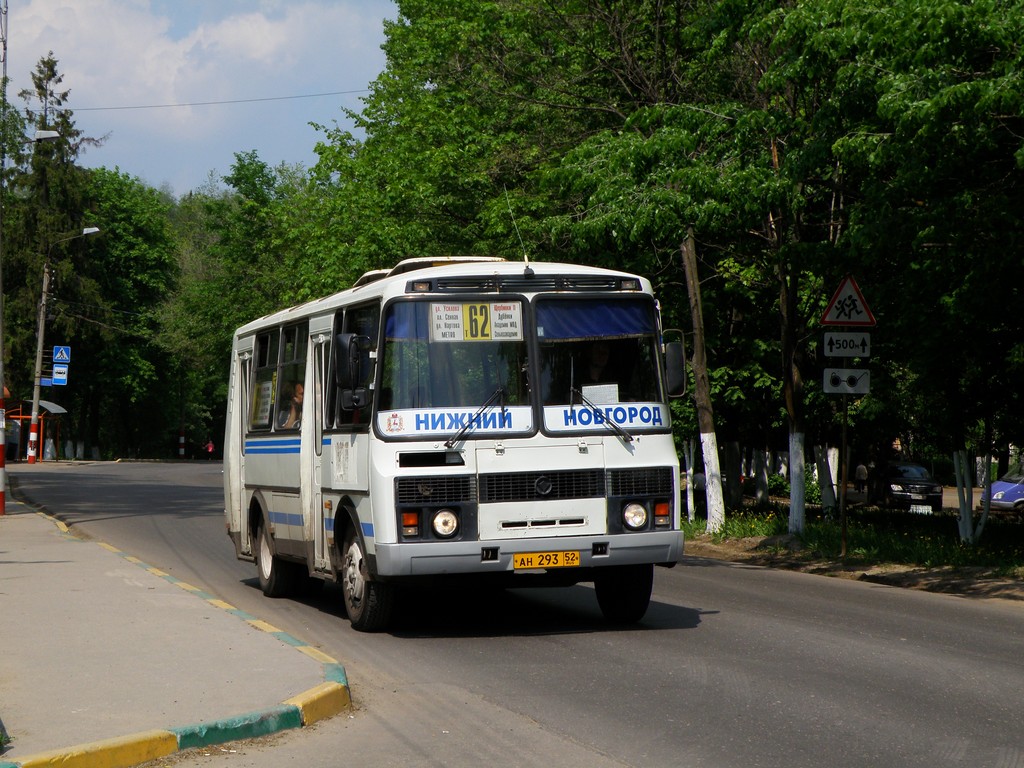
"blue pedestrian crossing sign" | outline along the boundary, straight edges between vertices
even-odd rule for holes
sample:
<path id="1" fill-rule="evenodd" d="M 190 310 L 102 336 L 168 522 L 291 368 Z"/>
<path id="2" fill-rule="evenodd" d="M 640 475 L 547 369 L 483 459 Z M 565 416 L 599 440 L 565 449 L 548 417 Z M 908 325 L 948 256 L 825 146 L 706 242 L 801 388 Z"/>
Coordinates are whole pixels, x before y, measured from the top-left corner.
<path id="1" fill-rule="evenodd" d="M 69 363 L 71 358 L 71 346 L 53 346 L 52 361 L 55 363 Z"/>

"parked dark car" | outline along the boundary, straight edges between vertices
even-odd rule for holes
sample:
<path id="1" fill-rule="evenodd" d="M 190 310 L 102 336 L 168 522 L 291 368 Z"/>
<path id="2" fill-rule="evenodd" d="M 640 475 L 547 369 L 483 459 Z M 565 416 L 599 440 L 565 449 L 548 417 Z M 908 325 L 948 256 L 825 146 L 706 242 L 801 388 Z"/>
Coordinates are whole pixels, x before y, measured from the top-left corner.
<path id="1" fill-rule="evenodd" d="M 882 502 L 885 506 L 904 509 L 927 506 L 934 512 L 941 510 L 943 502 L 942 486 L 933 479 L 926 468 L 916 464 L 900 462 L 892 462 L 888 466 L 883 492 Z"/>

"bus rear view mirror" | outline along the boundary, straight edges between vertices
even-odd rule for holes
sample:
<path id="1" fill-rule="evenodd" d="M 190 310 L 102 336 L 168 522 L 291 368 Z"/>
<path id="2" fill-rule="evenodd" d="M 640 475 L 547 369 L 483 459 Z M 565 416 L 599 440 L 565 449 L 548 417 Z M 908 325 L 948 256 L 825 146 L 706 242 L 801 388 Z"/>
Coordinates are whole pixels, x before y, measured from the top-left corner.
<path id="1" fill-rule="evenodd" d="M 335 359 L 334 378 L 335 384 L 340 393 L 341 408 L 348 411 L 360 409 L 367 404 L 367 390 L 363 385 L 366 378 L 363 374 L 364 368 L 369 362 L 369 337 L 350 333 L 342 333 L 335 336 Z"/>
<path id="2" fill-rule="evenodd" d="M 685 365 L 685 350 L 683 341 L 675 341 L 666 343 L 665 350 L 666 379 L 669 396 L 678 397 L 686 394 L 687 388 L 687 377 Z"/>

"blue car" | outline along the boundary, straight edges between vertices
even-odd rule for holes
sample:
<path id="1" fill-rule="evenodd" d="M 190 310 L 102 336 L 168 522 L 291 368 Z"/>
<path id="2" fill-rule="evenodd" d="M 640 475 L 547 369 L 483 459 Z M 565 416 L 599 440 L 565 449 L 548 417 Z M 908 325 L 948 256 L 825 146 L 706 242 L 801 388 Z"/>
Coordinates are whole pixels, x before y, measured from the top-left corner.
<path id="1" fill-rule="evenodd" d="M 1001 478 L 991 484 L 991 508 L 998 510 L 1009 510 L 1019 512 L 1024 512 L 1024 467 L 1017 465 Z M 984 503 L 985 491 L 982 491 L 982 503 Z"/>

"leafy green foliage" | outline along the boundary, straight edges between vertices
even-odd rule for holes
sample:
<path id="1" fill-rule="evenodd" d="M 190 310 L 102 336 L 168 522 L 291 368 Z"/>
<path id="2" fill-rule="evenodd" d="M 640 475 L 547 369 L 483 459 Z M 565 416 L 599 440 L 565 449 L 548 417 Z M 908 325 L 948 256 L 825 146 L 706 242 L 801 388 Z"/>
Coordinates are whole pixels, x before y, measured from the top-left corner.
<path id="1" fill-rule="evenodd" d="M 1024 2 L 901 0 L 802 0 L 795 2 L 616 0 L 398 1 L 398 18 L 385 24 L 387 64 L 355 117 L 359 137 L 325 126 L 315 169 L 270 168 L 253 153 L 239 153 L 226 179 L 163 207 L 127 179 L 85 174 L 73 161 L 86 139 L 76 132 L 53 56 L 39 62 L 30 91 L 30 126 L 49 118 L 66 139 L 26 155 L 16 148 L 17 117 L 9 112 L 2 130 L 13 163 L 4 202 L 5 279 L 14 383 L 23 393 L 42 263 L 53 236 L 75 230 L 85 221 L 127 233 L 60 249 L 62 300 L 139 312 L 127 325 L 141 340 L 103 361 L 125 373 L 103 375 L 133 402 L 145 402 L 165 356 L 180 373 L 177 400 L 190 433 L 217 432 L 229 338 L 234 327 L 266 312 L 346 287 L 361 273 L 412 256 L 475 253 L 624 267 L 648 276 L 658 289 L 666 328 L 690 329 L 690 312 L 679 247 L 689 228 L 696 238 L 712 395 L 720 440 L 785 451 L 790 429 L 818 444 L 838 443 L 840 416 L 848 417 L 854 452 L 884 461 L 895 440 L 914 456 L 945 455 L 965 443 L 980 451 L 1024 442 L 1024 398 L 1012 383 L 1024 374 L 1021 240 L 1024 97 L 1022 57 Z M 872 393 L 847 404 L 821 391 L 822 355 L 819 319 L 834 287 L 854 273 L 880 323 L 872 333 Z M 696 422 L 692 400 L 674 403 L 678 441 L 692 437 Z M 173 264 L 144 236 L 162 215 L 168 220 Z M 121 344 L 94 328 L 95 343 Z M 110 276 L 88 271 L 110 259 Z"/>

